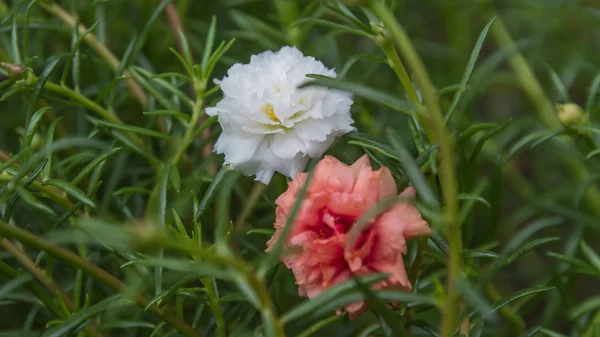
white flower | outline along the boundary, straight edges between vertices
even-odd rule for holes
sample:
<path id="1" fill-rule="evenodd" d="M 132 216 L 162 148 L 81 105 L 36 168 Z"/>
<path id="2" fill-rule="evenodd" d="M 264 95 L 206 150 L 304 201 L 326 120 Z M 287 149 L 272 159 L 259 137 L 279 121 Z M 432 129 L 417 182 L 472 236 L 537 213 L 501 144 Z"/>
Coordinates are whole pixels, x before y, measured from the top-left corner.
<path id="1" fill-rule="evenodd" d="M 217 115 L 223 131 L 215 145 L 215 152 L 224 154 L 226 163 L 247 175 L 256 175 L 256 179 L 268 185 L 275 171 L 292 178 L 305 168 L 310 158 L 320 157 L 332 144 L 337 137 L 354 130 L 351 124 L 354 122 L 350 115 L 350 108 L 353 102 L 351 94 L 343 91 L 321 87 L 308 87 L 300 89 L 296 87 L 309 80 L 305 74 L 319 74 L 335 78 L 335 71 L 327 69 L 323 64 L 312 57 L 306 57 L 296 48 L 284 47 L 277 52 L 268 51 L 252 56 L 249 64 L 235 64 L 228 71 L 228 75 L 219 82 L 225 97 L 215 107 L 206 109 L 208 115 L 212 116 Z"/>

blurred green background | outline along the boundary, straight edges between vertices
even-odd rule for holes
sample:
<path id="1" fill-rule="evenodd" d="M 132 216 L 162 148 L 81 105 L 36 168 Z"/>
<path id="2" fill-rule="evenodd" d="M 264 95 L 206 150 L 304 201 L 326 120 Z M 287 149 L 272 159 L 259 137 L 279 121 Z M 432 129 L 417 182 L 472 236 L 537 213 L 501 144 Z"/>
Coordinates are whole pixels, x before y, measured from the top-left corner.
<path id="1" fill-rule="evenodd" d="M 495 14 L 501 19 L 552 104 L 549 112 L 523 78 L 524 73 L 509 62 L 515 51 L 505 45 L 493 27 L 485 42 L 457 114 L 450 124 L 457 136 L 471 125 L 484 122 L 503 124 L 513 119 L 506 129 L 492 138 L 495 146 L 486 146 L 476 162 L 474 185 L 487 184 L 482 195 L 491 207 L 478 202 L 465 225 L 465 249 L 506 245 L 519 229 L 537 219 L 549 216 L 561 216 L 561 224 L 535 234 L 540 237 L 559 237 L 526 254 L 494 278 L 499 293 L 506 294 L 537 285 L 560 284 L 560 290 L 523 303 L 521 310 L 526 327 L 541 326 L 578 337 L 584 322 L 571 319 L 568 311 L 583 300 L 600 294 L 597 288 L 598 278 L 577 273 L 576 267 L 548 256 L 548 251 L 577 256 L 580 239 L 597 248 L 599 222 L 588 204 L 580 203 L 583 182 L 597 175 L 599 163 L 584 158 L 595 147 L 585 142 L 576 150 L 579 140 L 549 140 L 531 150 L 523 150 L 511 158 L 512 172 L 499 160 L 528 135 L 547 128 L 540 116 L 554 116 L 554 104 L 573 102 L 583 106 L 597 93 L 589 91 L 600 67 L 600 1 L 591 0 L 515 0 L 495 1 L 473 0 L 395 1 L 397 19 L 407 31 L 423 59 L 437 89 L 443 111 L 449 107 L 454 93 L 441 90 L 459 83 L 479 34 Z M 233 38 L 237 40 L 217 65 L 212 77 L 222 78 L 234 62 L 248 63 L 250 55 L 291 44 L 344 75 L 345 80 L 405 98 L 405 94 L 393 71 L 385 64 L 364 58 L 348 63 L 357 55 L 384 56 L 372 40 L 308 22 L 291 23 L 301 18 L 314 17 L 340 22 L 318 1 L 284 1 L 279 1 L 207 0 L 174 0 L 193 54 L 198 63 L 213 15 L 217 20 L 216 43 Z M 142 0 L 56 1 L 88 27 L 97 22 L 93 33 L 120 59 L 131 45 L 140 49 L 129 63 L 156 73 L 183 72 L 182 66 L 168 48 L 177 48 L 176 38 L 164 12 L 155 12 L 160 1 Z M 104 183 L 98 192 L 99 207 L 95 214 L 118 221 L 142 218 L 146 200 L 144 196 L 112 197 L 115 190 L 149 181 L 153 173 L 144 160 L 132 153 L 113 157 L 102 175 Z M 30 56 L 38 56 L 29 65 L 39 76 L 51 56 L 66 55 L 71 51 L 72 30 L 54 15 L 34 5 L 29 20 Z M 389 126 L 398 132 L 415 153 L 405 116 L 380 104 L 357 98 L 352 109 L 359 131 L 380 138 Z M 62 115 L 55 137 L 86 137 L 95 131 L 84 108 L 44 91 L 40 98 L 54 107 L 41 126 L 40 143 L 52 120 Z M 82 44 L 76 82 L 70 75 L 65 82 L 88 97 L 96 97 L 114 78 L 113 70 L 88 45 Z M 25 124 L 30 91 L 4 98 L 0 104 L 0 150 L 8 154 L 17 153 Z M 254 183 L 251 178 L 232 175 L 205 216 L 206 224 L 234 222 L 242 210 Z M 183 213 L 189 211 L 190 190 L 201 196 L 207 189 L 209 178 L 208 165 L 222 163 L 221 155 L 201 160 L 202 141 L 197 140 L 182 176 L 182 192 L 171 201 Z M 13 42 L 14 26 L 21 40 L 28 1 L 0 1 L 0 17 L 5 17 L 0 26 L 0 61 L 16 64 Z M 272 202 L 285 188 L 285 179 L 278 175 L 248 219 L 249 228 L 269 228 L 274 218 Z M 143 110 L 121 83 L 115 91 L 115 110 L 124 122 L 134 125 L 149 125 Z M 291 273 L 281 269 L 271 291 L 281 313 L 299 302 Z M 10 330 L 23 326 L 31 305 L 8 300 L 0 308 L 0 328 Z M 242 256 L 251 260 L 262 254 L 265 237 L 239 233 L 232 238 Z M 24 203 L 16 203 L 13 219 L 38 235 L 50 231 L 39 222 L 41 218 Z M 359 147 L 347 144 L 347 136 L 329 151 L 348 163 L 363 153 Z M 57 160 L 56 174 L 73 175 L 90 159 L 90 154 L 75 160 Z M 91 260 L 118 274 L 118 260 L 96 247 L 90 253 Z M 359 321 L 333 326 L 328 334 L 348 336 L 371 320 L 372 316 Z M 72 288 L 74 271 L 57 264 L 53 272 L 57 282 Z M 485 336 L 516 336 L 508 326 L 491 323 Z M 295 17 L 287 23 L 281 8 L 297 2 Z M 230 317 L 239 317 L 251 308 L 248 304 L 227 312 Z M 573 174 L 573 161 L 589 169 L 582 178 Z M 167 145 L 155 140 L 152 144 L 157 153 L 167 154 Z M 90 280 L 87 285 L 99 295 L 108 292 Z M 59 65 L 51 79 L 58 82 L 65 63 Z M 437 317 L 426 311 L 421 318 L 435 324 Z M 593 104 L 588 112 L 593 122 L 598 110 Z M 148 110 L 158 109 L 159 103 L 150 98 Z M 474 265 L 487 265 L 484 257 L 470 262 Z M 213 106 L 220 97 L 214 95 L 206 103 Z M 476 145 L 470 142 L 461 151 L 471 151 Z M 202 314 L 210 327 L 210 312 Z M 355 13 L 367 22 L 359 9 Z M 98 139 L 111 140 L 101 133 Z M 131 336 L 147 336 L 142 331 Z"/>

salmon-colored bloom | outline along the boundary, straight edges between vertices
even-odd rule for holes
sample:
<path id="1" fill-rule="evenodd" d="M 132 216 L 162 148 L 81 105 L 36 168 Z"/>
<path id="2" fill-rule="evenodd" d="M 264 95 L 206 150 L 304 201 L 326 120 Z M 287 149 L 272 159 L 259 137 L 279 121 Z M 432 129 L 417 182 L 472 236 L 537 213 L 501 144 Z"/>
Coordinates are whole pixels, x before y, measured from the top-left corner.
<path id="1" fill-rule="evenodd" d="M 388 279 L 373 285 L 374 289 L 389 288 L 409 291 L 411 287 L 403 262 L 402 255 L 407 253 L 406 241 L 432 233 L 427 223 L 423 220 L 419 211 L 409 200 L 415 197 L 415 190 L 411 186 L 400 194 L 401 201 L 370 221 L 360 234 L 351 248 L 349 232 L 358 220 L 379 201 L 397 196 L 397 187 L 388 168 L 384 167 L 376 171 L 372 170 L 368 156 L 365 155 L 349 166 L 330 156 L 326 156 L 316 167 L 306 195 L 290 231 L 286 244 L 293 252 L 281 258 L 287 267 L 292 270 L 299 288 L 299 295 L 313 298 L 328 288 L 353 277 L 376 273 L 386 273 L 390 275 Z M 307 173 L 299 173 L 289 185 L 288 190 L 277 199 L 275 233 L 267 243 L 267 251 L 271 250 L 281 235 L 283 228 L 297 198 L 306 180 Z M 344 308 L 353 318 L 367 309 L 364 302 L 349 305 Z"/>

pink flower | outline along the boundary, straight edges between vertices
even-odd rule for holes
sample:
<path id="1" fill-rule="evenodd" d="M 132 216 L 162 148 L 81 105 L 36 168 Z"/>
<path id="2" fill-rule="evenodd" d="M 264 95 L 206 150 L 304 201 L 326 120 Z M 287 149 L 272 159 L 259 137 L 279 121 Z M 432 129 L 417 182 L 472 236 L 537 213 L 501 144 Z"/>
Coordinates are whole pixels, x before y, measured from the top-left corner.
<path id="1" fill-rule="evenodd" d="M 403 262 L 402 255 L 407 253 L 406 241 L 432 233 L 429 226 L 422 218 L 418 210 L 408 199 L 413 199 L 416 193 L 413 187 L 409 187 L 400 194 L 402 200 L 371 221 L 359 235 L 352 248 L 349 233 L 356 222 L 372 207 L 380 201 L 397 195 L 397 187 L 388 168 L 384 167 L 376 171 L 372 170 L 368 157 L 366 154 L 350 166 L 345 164 L 330 156 L 326 156 L 316 167 L 307 193 L 293 224 L 286 243 L 291 252 L 281 259 L 292 271 L 299 287 L 299 295 L 312 298 L 334 285 L 354 277 L 375 273 L 386 273 L 390 275 L 388 279 L 373 285 L 374 289 L 389 288 L 409 291 L 411 287 Z M 288 190 L 277 199 L 275 233 L 267 243 L 267 251 L 271 250 L 280 237 L 287 219 L 307 177 L 307 173 L 299 173 L 289 185 Z M 350 304 L 344 308 L 352 318 L 367 309 L 364 302 Z"/>

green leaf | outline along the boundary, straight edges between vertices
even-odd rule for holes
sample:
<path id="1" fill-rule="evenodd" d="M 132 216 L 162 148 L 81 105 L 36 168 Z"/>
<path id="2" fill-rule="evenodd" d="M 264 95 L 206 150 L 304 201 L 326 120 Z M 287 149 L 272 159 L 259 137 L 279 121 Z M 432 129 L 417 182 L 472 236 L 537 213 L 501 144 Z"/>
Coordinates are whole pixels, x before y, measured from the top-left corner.
<path id="1" fill-rule="evenodd" d="M 298 26 L 302 24 L 308 23 L 315 24 L 331 28 L 335 31 L 346 33 L 373 38 L 374 36 L 372 33 L 350 27 L 345 25 L 330 21 L 322 19 L 314 18 L 304 18 L 296 21 L 292 23 L 292 27 Z"/>
<path id="2" fill-rule="evenodd" d="M 360 29 L 366 32 L 370 32 L 371 28 L 355 16 L 352 12 L 341 0 L 336 0 L 332 2 L 325 2 L 325 6 L 332 10 L 353 24 Z"/>
<path id="3" fill-rule="evenodd" d="M 586 111 L 591 114 L 591 119 L 594 119 L 595 115 L 595 111 L 596 103 L 597 98 L 600 87 L 600 73 L 595 76 L 595 77 L 590 88 L 587 99 L 585 107 L 585 111 Z"/>
<path id="4" fill-rule="evenodd" d="M 369 149 L 381 154 L 384 156 L 394 160 L 400 162 L 400 158 L 396 153 L 394 149 L 389 142 L 372 137 L 366 134 L 356 132 L 349 135 L 349 137 L 357 140 L 352 140 L 348 142 L 348 144 L 357 145 L 367 149 Z"/>
<path id="5" fill-rule="evenodd" d="M 540 230 L 552 226 L 562 223 L 563 219 L 556 217 L 550 217 L 535 221 L 527 226 L 510 239 L 504 249 L 500 254 L 488 268 L 487 270 L 478 277 L 478 281 L 482 284 L 484 284 L 493 277 L 498 270 L 506 263 L 511 255 L 516 251 L 533 235 Z"/>
<path id="6" fill-rule="evenodd" d="M 280 258 L 284 248 L 287 237 L 291 231 L 291 228 L 300 209 L 302 203 L 307 193 L 312 177 L 312 171 L 307 174 L 307 175 L 303 185 L 298 194 L 291 210 L 286 220 L 280 236 L 270 252 L 265 256 L 261 262 L 261 265 L 259 269 L 259 275 L 264 273 L 274 265 Z"/>
<path id="7" fill-rule="evenodd" d="M 274 232 L 274 229 L 268 229 L 258 228 L 254 228 L 256 229 L 252 229 L 246 232 L 247 235 L 254 234 L 258 234 L 268 236 L 272 236 Z"/>
<path id="8" fill-rule="evenodd" d="M 174 111 L 178 110 L 175 104 L 155 88 L 147 79 L 153 75 L 149 73 L 144 69 L 140 67 L 130 66 L 129 70 L 138 83 L 147 90 L 147 92 L 159 102 L 165 109 Z"/>
<path id="9" fill-rule="evenodd" d="M 554 331 L 542 328 L 542 329 L 538 330 L 547 336 L 550 337 L 569 337 L 565 335 Z"/>
<path id="10" fill-rule="evenodd" d="M 423 320 L 412 320 L 407 324 L 411 326 L 415 326 L 424 331 L 435 337 L 439 337 L 438 328 L 427 322 Z"/>
<path id="11" fill-rule="evenodd" d="M 139 145 L 130 140 L 130 138 L 126 136 L 122 133 L 116 130 L 111 132 L 113 136 L 120 141 L 127 147 L 138 154 L 145 158 L 150 162 L 154 164 L 159 165 L 163 163 L 150 152 Z"/>
<path id="12" fill-rule="evenodd" d="M 173 166 L 170 170 L 169 175 L 169 180 L 174 190 L 178 193 L 180 192 L 180 176 L 179 171 L 177 167 Z"/>
<path id="13" fill-rule="evenodd" d="M 279 41 L 283 43 L 287 42 L 287 37 L 284 32 L 276 28 L 261 20 L 237 10 L 231 10 L 229 14 L 233 22 L 242 29 L 247 31 L 261 33 L 265 39 L 272 38 Z"/>
<path id="14" fill-rule="evenodd" d="M 572 267 L 571 271 L 594 276 L 600 277 L 600 274 L 596 270 L 596 269 L 591 266 L 583 261 L 573 257 L 562 254 L 552 252 L 548 252 L 547 255 L 551 257 Z"/>
<path id="15" fill-rule="evenodd" d="M 165 303 L 175 295 L 178 291 L 181 288 L 192 281 L 198 277 L 194 275 L 192 276 L 186 276 L 182 278 L 178 281 L 171 287 L 167 290 L 161 292 L 148 302 L 146 306 L 144 307 L 144 311 L 146 311 L 154 305 L 161 303 Z"/>
<path id="16" fill-rule="evenodd" d="M 52 144 L 54 140 L 54 135 L 56 126 L 58 122 L 62 120 L 62 117 L 57 117 L 51 124 L 48 129 L 45 143 L 47 147 L 48 146 Z M 52 167 L 52 153 L 48 153 L 47 157 L 47 161 L 42 174 L 42 181 L 49 179 Z M 1 170 L 0 170 L 1 173 L 3 171 Z"/>
<path id="17" fill-rule="evenodd" d="M 282 315 L 281 320 L 284 324 L 306 316 L 335 299 L 344 295 L 349 291 L 356 287 L 355 280 L 348 280 L 334 286 L 326 290 L 313 299 L 300 303 Z M 371 284 L 386 279 L 388 276 L 384 274 L 374 274 L 366 276 L 360 277 L 360 280 L 365 284 Z"/>
<path id="18" fill-rule="evenodd" d="M 138 56 L 146 42 L 148 36 L 152 27 L 153 23 L 161 16 L 162 16 L 165 9 L 173 0 L 166 0 L 159 3 L 153 11 L 150 17 L 146 23 L 141 33 L 137 38 L 137 41 L 131 53 L 130 59 L 135 60 L 139 57 Z"/>
<path id="19" fill-rule="evenodd" d="M 230 170 L 227 166 L 222 166 L 220 170 L 217 173 L 207 190 L 199 204 L 198 208 L 195 212 L 195 217 L 200 218 L 203 213 L 210 202 L 214 197 L 217 191 L 217 188 L 222 181 L 225 176 Z"/>
<path id="20" fill-rule="evenodd" d="M 180 28 L 179 32 L 179 38 L 182 43 L 182 46 L 184 50 L 184 56 L 180 55 L 178 51 L 173 48 L 168 49 L 177 57 L 184 67 L 189 76 L 183 76 L 186 82 L 192 82 L 190 77 L 193 77 L 194 76 L 193 67 L 193 63 L 190 51 L 188 42 L 186 36 Z M 163 74 L 160 74 L 155 77 L 159 78 L 163 78 L 168 77 Z M 182 78 L 179 75 L 175 77 Z"/>
<path id="21" fill-rule="evenodd" d="M 461 89 L 456 92 L 447 113 L 446 112 L 445 120 L 448 121 L 452 116 L 457 107 L 460 102 L 462 96 L 473 71 L 474 67 L 484 42 L 490 27 L 495 21 L 496 17 L 493 17 L 484 28 L 481 33 L 471 54 L 466 68 L 460 83 Z"/>
<path id="22" fill-rule="evenodd" d="M 129 261 L 121 265 L 121 268 L 138 264 L 146 266 L 160 267 L 174 271 L 184 273 L 187 275 L 203 276 L 207 276 L 230 281 L 240 274 L 232 271 L 234 270 L 227 270 L 221 265 L 215 265 L 205 261 L 201 263 L 179 259 L 167 258 L 160 259 L 156 258 L 147 258 L 145 259 Z"/>
<path id="23" fill-rule="evenodd" d="M 520 257 L 535 248 L 539 246 L 547 243 L 557 241 L 561 239 L 558 237 L 547 237 L 545 238 L 541 238 L 533 240 L 527 243 L 520 248 L 511 255 L 507 260 L 504 266 L 506 266 L 516 261 Z"/>
<path id="24" fill-rule="evenodd" d="M 475 311 L 483 315 L 487 313 L 492 313 L 493 309 L 492 305 L 478 291 L 476 287 L 466 278 L 460 278 L 455 281 L 456 286 L 462 294 L 464 299 L 468 302 Z"/>
<path id="25" fill-rule="evenodd" d="M 520 337 L 532 337 L 536 336 L 536 335 L 541 328 L 541 326 L 539 326 L 528 330 L 519 336 Z"/>
<path id="26" fill-rule="evenodd" d="M 216 27 L 216 16 L 212 15 L 211 21 L 205 43 L 202 57 L 201 66 L 203 77 L 204 79 L 208 79 L 209 74 L 207 72 L 207 68 L 212 51 L 213 46 L 214 42 Z"/>
<path id="27" fill-rule="evenodd" d="M 30 55 L 29 50 L 30 45 L 29 44 L 29 28 L 30 22 L 31 10 L 37 2 L 37 0 L 32 0 L 29 4 L 26 10 L 25 21 L 23 28 L 23 56 L 24 60 L 28 60 Z"/>
<path id="28" fill-rule="evenodd" d="M 172 212 L 173 220 L 174 220 L 176 227 L 177 230 L 182 237 L 189 237 L 187 231 L 180 218 L 175 209 L 173 207 Z"/>
<path id="29" fill-rule="evenodd" d="M 181 112 L 177 111 L 165 110 L 153 110 L 155 111 L 151 111 L 143 112 L 144 115 L 153 116 L 168 116 L 180 118 L 186 121 L 190 121 L 190 116 Z"/>
<path id="30" fill-rule="evenodd" d="M 479 321 L 485 318 L 499 310 L 505 306 L 516 300 L 524 297 L 531 296 L 537 294 L 545 292 L 556 289 L 553 287 L 538 287 L 536 288 L 526 289 L 518 292 L 514 294 L 502 299 L 493 305 L 493 308 L 485 313 L 480 317 L 472 321 L 472 324 L 476 324 Z"/>
<path id="31" fill-rule="evenodd" d="M 144 321 L 133 321 L 119 320 L 117 321 L 112 321 L 101 324 L 98 328 L 99 331 L 104 331 L 116 329 L 125 329 L 129 330 L 140 329 L 144 328 L 145 329 L 153 329 L 157 326 L 152 323 Z"/>
<path id="32" fill-rule="evenodd" d="M 470 167 L 474 166 L 475 161 L 487 141 L 501 132 L 507 129 L 510 124 L 513 120 L 509 120 L 504 124 L 499 126 L 488 133 L 477 141 L 476 145 L 471 154 L 468 161 L 468 166 Z"/>
<path id="33" fill-rule="evenodd" d="M 137 194 L 143 194 L 150 195 L 151 191 L 148 189 L 143 188 L 139 187 L 125 187 L 118 190 L 113 193 L 114 196 L 118 195 Z"/>
<path id="34" fill-rule="evenodd" d="M 43 185 L 47 185 L 54 186 L 62 190 L 75 199 L 80 202 L 90 207 L 95 208 L 94 202 L 82 191 L 74 185 L 70 183 L 63 180 L 57 179 L 50 179 L 43 182 Z"/>
<path id="35" fill-rule="evenodd" d="M 369 287 L 363 284 L 359 279 L 355 279 L 355 283 L 360 290 L 365 296 L 365 298 L 368 302 L 369 306 L 378 314 L 389 330 L 384 328 L 384 330 L 388 336 L 401 337 L 406 335 L 405 332 L 404 324 L 401 319 L 386 308 L 385 299 L 378 298 Z"/>
<path id="36" fill-rule="evenodd" d="M 15 190 L 19 196 L 24 202 L 37 209 L 49 215 L 53 216 L 57 215 L 56 214 L 53 209 L 47 206 L 43 203 L 36 199 L 27 189 L 20 185 L 15 186 Z M 5 217 L 10 213 L 6 212 Z"/>
<path id="37" fill-rule="evenodd" d="M 568 90 L 560 78 L 556 73 L 550 66 L 551 65 L 546 64 L 546 66 L 549 72 L 551 80 L 556 90 L 559 97 L 558 96 L 558 101 L 561 102 L 570 102 L 571 100 L 569 96 Z"/>
<path id="38" fill-rule="evenodd" d="M 320 330 L 328 325 L 338 321 L 339 320 L 345 317 L 345 315 L 336 315 L 329 317 L 319 321 L 311 326 L 307 329 L 298 335 L 296 336 L 299 337 L 307 337 L 311 336 Z"/>
<path id="39" fill-rule="evenodd" d="M 494 123 L 478 123 L 470 126 L 461 134 L 459 139 L 459 143 L 463 144 L 469 141 L 471 137 L 478 133 L 479 132 L 486 130 L 493 129 L 498 127 L 498 125 Z"/>
<path id="40" fill-rule="evenodd" d="M 461 200 L 469 200 L 476 201 L 481 203 L 489 208 L 491 208 L 492 207 L 490 203 L 482 197 L 478 195 L 464 193 L 458 195 L 458 199 Z"/>
<path id="41" fill-rule="evenodd" d="M 600 296 L 596 296 L 586 300 L 580 304 L 578 305 L 569 312 L 569 317 L 573 320 L 582 315 L 600 308 Z"/>
<path id="42" fill-rule="evenodd" d="M 18 64 L 22 64 L 19 47 L 18 32 L 16 17 L 17 16 L 13 17 L 11 33 L 11 47 L 13 63 Z"/>
<path id="43" fill-rule="evenodd" d="M 384 93 L 380 90 L 375 89 L 365 86 L 343 81 L 333 78 L 315 74 L 308 74 L 305 76 L 316 79 L 299 86 L 299 88 L 310 86 L 330 87 L 350 92 L 358 96 L 374 102 L 382 104 L 412 117 L 413 108 L 406 102 L 397 98 L 396 96 Z"/>
<path id="44" fill-rule="evenodd" d="M 46 66 L 38 78 L 32 94 L 30 98 L 26 116 L 27 116 L 27 122 L 26 129 L 29 129 L 29 123 L 33 114 L 39 99 L 41 91 L 61 59 L 61 57 L 51 57 L 48 61 Z"/>
<path id="45" fill-rule="evenodd" d="M 600 149 L 598 149 L 591 151 L 586 157 L 586 159 L 588 159 L 600 153 Z"/>
<path id="46" fill-rule="evenodd" d="M 31 196 L 27 190 L 27 189 L 37 178 L 42 171 L 45 166 L 46 162 L 44 159 L 38 166 L 24 181 L 20 186 L 23 188 L 22 194 L 26 197 L 28 197 L 31 199 L 26 199 L 34 205 L 36 201 L 32 194 Z M 18 201 L 20 194 L 16 192 L 11 198 L 5 208 L 4 220 L 8 222 L 9 221 L 16 202 Z M 38 208 L 43 211 L 47 211 L 44 204 L 41 204 L 36 206 L 42 208 Z M 8 191 L 12 190 L 8 186 L 12 182 L 12 179 L 7 186 Z M 52 209 L 51 212 L 48 214 L 53 214 Z"/>
<path id="47" fill-rule="evenodd" d="M 544 142 L 552 138 L 565 132 L 564 130 L 543 130 L 528 135 L 524 137 L 512 146 L 507 155 L 505 160 L 507 161 L 511 158 L 517 153 L 525 147 L 528 146 L 532 149 Z"/>
<path id="48" fill-rule="evenodd" d="M 141 127 L 129 125 L 121 124 L 117 124 L 100 120 L 93 120 L 96 124 L 117 130 L 139 134 L 151 137 L 160 138 L 158 139 L 168 140 L 172 137 L 161 132 Z"/>
<path id="49" fill-rule="evenodd" d="M 595 174 L 593 175 L 592 175 L 588 178 L 582 183 L 581 182 L 579 186 L 574 194 L 575 194 L 573 201 L 575 208 L 579 208 L 581 201 L 584 197 L 588 191 L 600 178 L 600 174 Z M 600 154 L 600 150 L 599 148 L 599 152 Z M 589 155 L 588 158 L 590 157 Z"/>
<path id="50" fill-rule="evenodd" d="M 420 197 L 427 205 L 432 206 L 439 205 L 436 197 L 432 191 L 416 163 L 408 151 L 404 146 L 401 139 L 394 130 L 388 128 L 386 133 L 402 164 L 405 172 L 410 179 L 417 191 Z"/>
<path id="51" fill-rule="evenodd" d="M 66 336 L 67 334 L 78 326 L 95 316 L 103 312 L 115 308 L 133 304 L 131 300 L 123 298 L 120 294 L 109 297 L 92 306 L 88 307 L 73 314 L 59 325 L 55 325 L 45 330 L 41 337 L 57 337 Z"/>
<path id="52" fill-rule="evenodd" d="M 111 151 L 100 155 L 83 168 L 78 174 L 71 182 L 71 184 L 76 186 L 84 179 L 97 167 L 106 160 L 112 156 L 120 152 L 123 148 L 118 148 L 111 149 Z"/>
<path id="53" fill-rule="evenodd" d="M 15 290 L 29 282 L 33 280 L 33 276 L 30 274 L 25 273 L 27 274 L 22 274 L 11 279 L 0 287 L 0 299 L 4 299 L 7 295 L 14 292 Z"/>
<path id="54" fill-rule="evenodd" d="M 129 63 L 132 58 L 132 55 L 137 44 L 138 38 L 133 37 L 124 53 L 118 66 L 115 72 L 115 77 L 109 86 L 110 88 L 114 82 L 115 87 L 120 81 L 119 78 L 124 78 L 123 74 L 124 70 L 128 67 Z M 108 107 L 113 107 L 115 102 L 116 96 L 119 91 L 117 90 L 110 90 L 110 92 L 105 92 L 109 95 L 106 103 Z M 102 93 L 104 93 L 105 89 Z"/>
<path id="55" fill-rule="evenodd" d="M 600 272 L 600 257 L 585 241 L 581 241 L 580 244 L 580 248 L 582 252 L 585 256 L 589 263 L 596 269 L 599 274 Z"/>
<path id="56" fill-rule="evenodd" d="M 202 72 L 203 78 L 206 79 L 211 75 L 213 70 L 217 63 L 220 59 L 231 47 L 235 41 L 235 39 L 231 39 L 226 45 L 224 41 L 217 48 L 213 53 L 210 58 L 207 65 L 206 70 Z"/>
<path id="57" fill-rule="evenodd" d="M 47 111 L 51 110 L 51 107 L 43 107 L 36 111 L 32 116 L 27 126 L 27 130 L 25 132 L 23 143 L 24 146 L 29 147 L 31 146 L 31 143 L 44 115 Z"/>
<path id="58" fill-rule="evenodd" d="M 185 93 L 170 82 L 152 74 L 144 72 L 146 76 L 154 82 L 161 86 L 161 87 L 165 89 L 178 98 L 190 108 L 193 108 L 194 102 Z M 142 71 L 140 67 L 139 71 Z"/>

